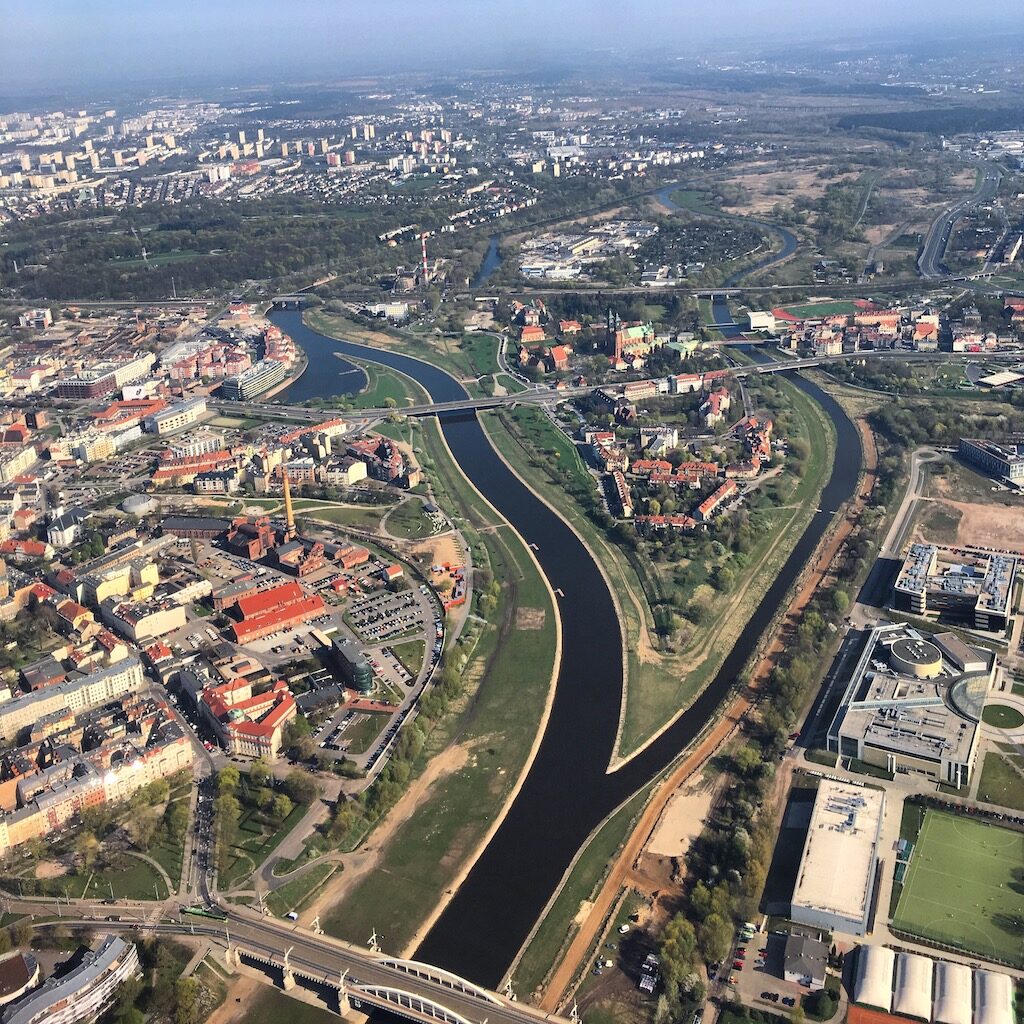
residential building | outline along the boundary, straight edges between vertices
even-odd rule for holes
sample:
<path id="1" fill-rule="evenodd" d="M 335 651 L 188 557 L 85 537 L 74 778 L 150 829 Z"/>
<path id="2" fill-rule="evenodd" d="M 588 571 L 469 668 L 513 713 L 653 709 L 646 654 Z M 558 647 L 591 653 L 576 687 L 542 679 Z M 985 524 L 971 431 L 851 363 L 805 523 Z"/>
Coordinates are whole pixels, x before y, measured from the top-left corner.
<path id="1" fill-rule="evenodd" d="M 106 937 L 96 949 L 87 953 L 71 971 L 58 977 L 52 977 L 3 1013 L 2 1024 L 73 1024 L 96 1020 L 113 1002 L 121 985 L 133 978 L 141 978 L 142 972 L 136 947 L 133 943 L 114 935 Z"/>

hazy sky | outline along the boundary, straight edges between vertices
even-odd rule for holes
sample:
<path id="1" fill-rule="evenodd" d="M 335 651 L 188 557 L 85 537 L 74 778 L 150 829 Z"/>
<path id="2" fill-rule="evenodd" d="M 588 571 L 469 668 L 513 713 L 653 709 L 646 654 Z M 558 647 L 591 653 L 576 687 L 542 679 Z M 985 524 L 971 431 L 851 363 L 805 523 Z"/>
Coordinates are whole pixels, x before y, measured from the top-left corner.
<path id="1" fill-rule="evenodd" d="M 432 67 L 525 67 L 573 59 L 582 52 L 600 48 L 677 50 L 681 53 L 709 53 L 711 47 L 763 41 L 834 39 L 849 42 L 878 37 L 911 41 L 927 34 L 955 39 L 966 33 L 1022 31 L 1021 0 L 618 0 L 167 0 L 0 0 L 0 92 L 10 94 L 24 87 L 67 89 L 96 84 L 138 83 L 159 78 L 181 85 L 215 78 L 243 82 L 344 75 L 375 70 Z"/>

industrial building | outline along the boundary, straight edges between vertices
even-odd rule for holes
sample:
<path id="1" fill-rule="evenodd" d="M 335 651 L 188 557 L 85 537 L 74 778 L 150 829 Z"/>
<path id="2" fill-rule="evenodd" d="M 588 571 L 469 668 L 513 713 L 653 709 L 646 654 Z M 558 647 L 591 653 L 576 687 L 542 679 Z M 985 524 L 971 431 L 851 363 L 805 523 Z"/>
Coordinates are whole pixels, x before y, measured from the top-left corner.
<path id="1" fill-rule="evenodd" d="M 961 438 L 959 442 L 959 453 L 961 458 L 992 476 L 1019 485 L 1024 485 L 1024 443 L 1010 441 L 998 442 L 988 440 Z"/>
<path id="2" fill-rule="evenodd" d="M 843 757 L 854 758 L 893 773 L 919 773 L 938 781 L 960 787 L 969 785 L 980 740 L 980 719 L 987 692 L 997 686 L 1002 673 L 993 652 L 969 646 L 953 633 L 928 634 L 908 626 L 896 624 L 877 627 L 870 633 L 827 734 L 827 748 Z"/>
<path id="3" fill-rule="evenodd" d="M 859 935 L 865 932 L 870 914 L 878 854 L 878 844 L 884 809 L 884 796 L 882 792 L 832 780 L 822 780 L 816 795 L 791 903 L 790 917 L 795 922 L 827 930 Z"/>
<path id="4" fill-rule="evenodd" d="M 894 585 L 893 606 L 898 610 L 922 616 L 934 613 L 939 617 L 956 619 L 976 629 L 997 632 L 1005 632 L 1012 615 L 1011 600 L 1019 562 L 1013 554 L 969 547 L 953 547 L 915 542 L 910 546 Z"/>

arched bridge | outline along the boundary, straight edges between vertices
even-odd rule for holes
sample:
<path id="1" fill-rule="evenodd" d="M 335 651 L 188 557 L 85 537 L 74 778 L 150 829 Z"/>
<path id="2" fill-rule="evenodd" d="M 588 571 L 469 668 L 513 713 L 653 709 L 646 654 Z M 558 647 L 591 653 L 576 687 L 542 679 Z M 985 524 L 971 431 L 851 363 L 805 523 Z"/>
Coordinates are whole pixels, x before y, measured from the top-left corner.
<path id="1" fill-rule="evenodd" d="M 452 973 L 425 963 L 373 953 L 360 953 L 357 961 L 339 957 L 338 972 L 327 971 L 326 947 L 322 944 L 314 951 L 300 932 L 293 932 L 294 942 L 284 953 L 249 936 L 242 942 L 231 940 L 225 957 L 230 966 L 246 963 L 257 965 L 279 975 L 285 992 L 300 984 L 320 990 L 343 1018 L 351 1008 L 363 1012 L 375 1009 L 386 1010 L 418 1024 L 537 1024 L 541 1021 L 564 1024 L 559 1018 L 490 991 Z"/>

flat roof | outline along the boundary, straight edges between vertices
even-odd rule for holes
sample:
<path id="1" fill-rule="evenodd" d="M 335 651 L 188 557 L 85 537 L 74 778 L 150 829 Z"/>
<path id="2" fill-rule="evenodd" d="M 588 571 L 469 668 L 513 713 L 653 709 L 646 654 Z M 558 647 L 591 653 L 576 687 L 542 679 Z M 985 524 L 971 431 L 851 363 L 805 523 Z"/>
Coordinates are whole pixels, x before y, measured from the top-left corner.
<path id="1" fill-rule="evenodd" d="M 876 857 L 877 839 L 884 807 L 884 793 L 830 780 L 821 780 L 812 813 L 792 901 L 793 906 L 831 914 L 854 921 L 865 920 Z"/>

